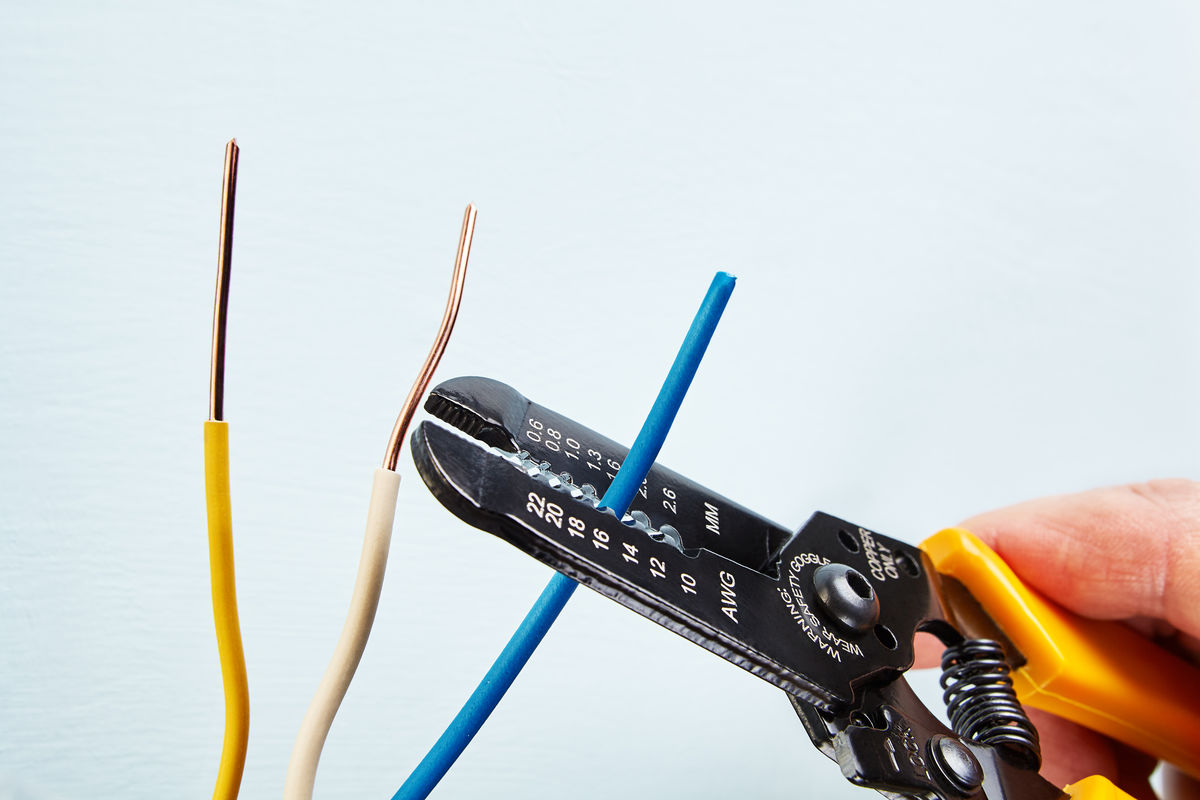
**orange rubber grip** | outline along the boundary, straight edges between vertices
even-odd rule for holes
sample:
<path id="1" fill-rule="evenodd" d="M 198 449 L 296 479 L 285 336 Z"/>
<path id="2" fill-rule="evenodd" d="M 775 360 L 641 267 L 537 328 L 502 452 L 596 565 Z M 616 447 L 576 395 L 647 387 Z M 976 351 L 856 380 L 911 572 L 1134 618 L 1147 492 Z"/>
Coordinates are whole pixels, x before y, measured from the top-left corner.
<path id="1" fill-rule="evenodd" d="M 1086 619 L 1061 608 L 1024 585 L 992 549 L 964 529 L 946 529 L 921 543 L 938 571 L 963 583 L 1026 659 L 1026 664 L 1013 673 L 1014 686 L 1022 703 L 1056 714 L 1165 760 L 1200 779 L 1200 669 L 1161 648 L 1121 622 Z"/>

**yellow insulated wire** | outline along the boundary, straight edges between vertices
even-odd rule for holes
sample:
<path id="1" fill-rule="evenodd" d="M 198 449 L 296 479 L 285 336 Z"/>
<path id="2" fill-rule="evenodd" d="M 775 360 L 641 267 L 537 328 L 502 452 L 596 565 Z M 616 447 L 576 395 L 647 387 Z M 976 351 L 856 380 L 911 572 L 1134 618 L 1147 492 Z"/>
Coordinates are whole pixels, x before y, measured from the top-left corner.
<path id="1" fill-rule="evenodd" d="M 204 423 L 205 472 L 212 601 L 225 700 L 225 722 L 224 741 L 213 796 L 215 800 L 230 800 L 238 796 L 246 756 L 249 722 L 249 691 L 236 601 L 229 477 L 228 424 L 223 421 L 209 420 Z"/>
<path id="2" fill-rule="evenodd" d="M 215 298 L 210 393 L 210 417 L 204 424 L 205 479 L 212 602 L 225 701 L 225 720 L 224 739 L 213 796 L 215 800 L 231 800 L 238 796 L 245 763 L 249 725 L 249 691 L 237 607 L 234 565 L 229 473 L 228 426 L 223 417 L 225 329 L 230 276 L 235 192 L 239 150 L 234 139 L 226 147 L 223 188 L 217 286 Z"/>

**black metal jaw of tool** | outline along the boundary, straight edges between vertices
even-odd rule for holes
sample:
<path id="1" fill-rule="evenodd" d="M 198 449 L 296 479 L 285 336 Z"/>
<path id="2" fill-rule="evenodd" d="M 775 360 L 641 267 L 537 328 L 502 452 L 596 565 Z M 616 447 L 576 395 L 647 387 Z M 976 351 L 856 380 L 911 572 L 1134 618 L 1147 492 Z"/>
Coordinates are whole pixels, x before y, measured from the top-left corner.
<path id="1" fill-rule="evenodd" d="M 1037 774 L 1036 732 L 997 696 L 996 685 L 1008 676 L 1003 644 L 980 640 L 1002 638 L 961 586 L 935 572 L 920 549 L 820 512 L 794 533 L 656 463 L 648 474 L 629 513 L 620 518 L 598 504 L 628 450 L 568 418 L 527 400 L 510 386 L 482 377 L 447 380 L 432 392 L 425 409 L 447 425 L 424 421 L 412 435 L 412 455 L 422 479 L 442 504 L 467 523 L 498 536 L 568 576 L 630 608 L 786 691 L 816 747 L 839 764 L 847 780 L 891 797 L 1050 800 L 1066 796 Z M 919 629 L 935 633 L 960 657 L 942 679 L 954 694 L 950 717 L 963 720 L 973 738 L 961 737 L 931 714 L 902 677 L 914 661 L 913 638 Z"/>

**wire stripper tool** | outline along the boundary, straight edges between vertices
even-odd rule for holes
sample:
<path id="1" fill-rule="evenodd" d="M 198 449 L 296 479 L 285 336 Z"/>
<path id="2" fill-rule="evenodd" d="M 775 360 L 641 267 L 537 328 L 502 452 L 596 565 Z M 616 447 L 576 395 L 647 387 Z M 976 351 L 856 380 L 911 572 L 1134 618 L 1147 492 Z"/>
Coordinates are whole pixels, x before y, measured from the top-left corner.
<path id="1" fill-rule="evenodd" d="M 964 529 L 946 529 L 916 547 L 824 513 L 815 513 L 796 533 L 657 464 L 649 471 L 630 512 L 621 519 L 598 503 L 628 450 L 490 378 L 466 377 L 444 382 L 432 392 L 425 407 L 438 421 L 424 421 L 412 434 L 412 452 L 419 474 L 437 499 L 464 522 L 494 534 L 548 565 L 784 690 L 817 749 L 838 763 L 847 780 L 890 797 L 951 800 L 1104 800 L 1130 797 L 1100 775 L 1061 789 L 1041 777 L 1038 735 L 1020 703 L 1041 707 L 1146 751 L 1200 778 L 1200 670 L 1150 643 L 1120 623 L 1082 619 L 1054 605 L 1024 585 L 994 552 Z M 914 634 L 929 631 L 946 644 L 941 679 L 950 727 L 931 714 L 903 677 L 914 661 Z"/>

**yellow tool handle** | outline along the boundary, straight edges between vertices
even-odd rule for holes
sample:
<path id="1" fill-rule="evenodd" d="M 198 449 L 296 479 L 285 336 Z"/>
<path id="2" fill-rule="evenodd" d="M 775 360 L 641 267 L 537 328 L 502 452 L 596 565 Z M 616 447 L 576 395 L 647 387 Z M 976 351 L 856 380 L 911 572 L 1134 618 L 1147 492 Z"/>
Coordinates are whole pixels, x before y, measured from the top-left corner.
<path id="1" fill-rule="evenodd" d="M 1026 664 L 1013 673 L 1014 686 L 1022 703 L 1056 714 L 1165 760 L 1200 779 L 1200 669 L 1161 648 L 1121 622 L 1087 619 L 1061 608 L 1023 584 L 1003 560 L 983 542 L 963 529 L 946 529 L 921 543 L 938 571 L 963 583 L 1026 659 Z M 1122 794 L 1106 794 L 1085 781 L 1075 785 L 1084 793 L 1074 796 L 1092 798 L 1118 797 Z"/>
<path id="2" fill-rule="evenodd" d="M 1136 800 L 1132 796 L 1126 793 L 1102 776 L 1091 776 L 1068 786 L 1064 790 L 1072 800 Z"/>

